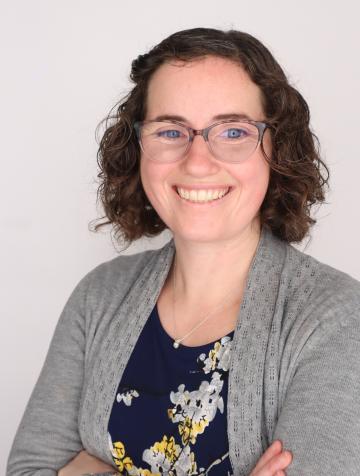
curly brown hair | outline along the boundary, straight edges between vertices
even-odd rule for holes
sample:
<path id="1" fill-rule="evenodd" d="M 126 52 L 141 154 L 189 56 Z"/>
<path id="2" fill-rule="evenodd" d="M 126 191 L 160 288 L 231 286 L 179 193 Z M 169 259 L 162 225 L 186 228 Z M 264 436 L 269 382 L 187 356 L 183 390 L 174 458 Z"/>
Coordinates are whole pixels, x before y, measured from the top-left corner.
<path id="1" fill-rule="evenodd" d="M 97 195 L 103 206 L 105 215 L 96 221 L 106 218 L 105 222 L 96 224 L 94 230 L 109 224 L 113 225 L 116 239 L 121 239 L 129 244 L 136 239 L 158 235 L 167 227 L 150 203 L 143 189 L 140 176 L 140 149 L 133 124 L 144 119 L 146 115 L 146 102 L 149 80 L 160 65 L 173 60 L 191 61 L 210 55 L 226 58 L 240 65 L 262 92 L 266 122 L 270 125 L 272 148 L 271 158 L 264 155 L 270 166 L 270 179 L 267 192 L 259 211 L 261 225 L 269 228 L 274 235 L 289 243 L 302 241 L 316 221 L 310 214 L 311 207 L 316 203 L 325 201 L 324 189 L 329 179 L 329 170 L 320 157 L 318 139 L 309 127 L 310 115 L 308 105 L 302 96 L 289 82 L 284 72 L 268 49 L 257 39 L 249 34 L 235 30 L 224 31 L 211 28 L 195 28 L 175 32 L 143 55 L 139 55 L 132 63 L 130 78 L 135 85 L 111 110 L 107 117 L 98 125 L 97 130 L 105 122 L 105 131 L 99 144 L 97 159 L 100 170 L 97 176 L 100 180 Z"/>

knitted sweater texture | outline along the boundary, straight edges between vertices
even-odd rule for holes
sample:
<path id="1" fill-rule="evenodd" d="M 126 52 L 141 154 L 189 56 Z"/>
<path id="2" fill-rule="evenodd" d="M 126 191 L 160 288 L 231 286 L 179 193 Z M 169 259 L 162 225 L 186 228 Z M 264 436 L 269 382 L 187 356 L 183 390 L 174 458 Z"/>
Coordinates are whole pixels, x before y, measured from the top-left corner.
<path id="1" fill-rule="evenodd" d="M 288 476 L 359 476 L 360 467 L 360 283 L 349 275 L 323 263 L 275 237 L 269 230 L 263 227 L 257 249 L 249 270 L 233 338 L 229 378 L 227 413 L 229 452 L 234 476 L 248 476 L 258 460 L 274 439 L 282 439 L 285 448 L 292 450 L 293 461 L 286 471 Z M 17 431 L 8 460 L 7 476 L 52 476 L 83 449 L 112 465 L 107 433 L 109 417 L 118 384 L 141 331 L 155 304 L 171 266 L 175 249 L 172 239 L 163 248 L 115 258 L 99 265 L 82 278 L 68 299 L 58 321 L 44 364 Z"/>

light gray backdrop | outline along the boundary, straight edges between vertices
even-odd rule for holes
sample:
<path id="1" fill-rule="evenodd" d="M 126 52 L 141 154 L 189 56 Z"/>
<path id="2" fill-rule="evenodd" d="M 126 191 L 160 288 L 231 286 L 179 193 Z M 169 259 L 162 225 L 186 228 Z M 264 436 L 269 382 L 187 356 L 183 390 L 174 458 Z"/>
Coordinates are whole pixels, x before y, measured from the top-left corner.
<path id="1" fill-rule="evenodd" d="M 1 0 L 0 22 L 1 74 L 1 205 L 1 311 L 0 474 L 4 474 L 7 455 L 26 403 L 40 371 L 54 328 L 65 302 L 78 281 L 91 269 L 101 262 L 117 256 L 108 232 L 91 234 L 86 226 L 102 211 L 96 209 L 96 157 L 95 127 L 113 105 L 129 88 L 128 77 L 131 60 L 174 31 L 199 26 L 242 29 L 255 35 L 269 47 L 285 69 L 294 85 L 303 93 L 311 108 L 313 127 L 321 141 L 323 154 L 331 170 L 331 190 L 327 205 L 323 205 L 316 214 L 318 222 L 312 233 L 313 238 L 305 252 L 360 279 L 359 247 L 359 112 L 360 56 L 358 52 L 360 36 L 358 24 L 359 10 L 357 1 L 257 1 L 225 0 L 221 2 L 206 0 L 170 2 L 163 0 L 138 2 L 79 0 L 50 1 L 46 0 Z M 128 252 L 161 245 L 168 239 L 168 235 L 155 240 L 137 243 Z M 298 247 L 304 250 L 305 242 Z"/>

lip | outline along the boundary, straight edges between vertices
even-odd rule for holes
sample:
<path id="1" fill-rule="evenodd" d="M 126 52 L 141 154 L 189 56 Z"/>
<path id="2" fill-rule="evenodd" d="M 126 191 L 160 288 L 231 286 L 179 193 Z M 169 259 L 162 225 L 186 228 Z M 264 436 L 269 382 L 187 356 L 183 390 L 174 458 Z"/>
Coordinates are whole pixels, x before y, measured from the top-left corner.
<path id="1" fill-rule="evenodd" d="M 186 190 L 198 190 L 205 189 L 203 190 L 222 189 L 220 190 L 230 188 L 229 192 L 232 188 L 231 185 L 222 184 L 216 185 L 218 184 L 199 184 L 187 185 L 177 184 L 172 187 L 176 191 L 177 188 L 182 188 Z"/>
<path id="2" fill-rule="evenodd" d="M 221 188 L 229 188 L 228 192 L 222 197 L 221 198 L 206 202 L 196 202 L 185 199 L 180 196 L 176 190 L 177 186 L 174 186 L 173 189 L 175 193 L 177 198 L 179 199 L 181 203 L 194 207 L 203 207 L 205 206 L 210 207 L 217 206 L 224 202 L 231 193 L 233 189 L 234 188 L 230 186 L 226 187 L 218 187 L 220 186 L 213 187 L 208 187 L 216 189 Z M 203 184 L 202 187 L 197 187 L 197 189 L 202 189 L 204 188 Z M 184 188 L 186 187 L 179 186 L 179 188 Z M 196 187 L 192 188 L 194 190 L 195 188 Z"/>

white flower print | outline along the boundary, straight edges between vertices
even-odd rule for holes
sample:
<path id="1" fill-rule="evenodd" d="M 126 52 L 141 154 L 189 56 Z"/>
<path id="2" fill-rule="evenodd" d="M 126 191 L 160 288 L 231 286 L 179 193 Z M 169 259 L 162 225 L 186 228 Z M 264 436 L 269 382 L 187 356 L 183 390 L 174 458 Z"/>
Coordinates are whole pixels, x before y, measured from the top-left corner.
<path id="1" fill-rule="evenodd" d="M 151 466 L 151 473 L 181 476 L 197 475 L 196 464 L 194 461 L 194 453 L 192 453 L 189 446 L 182 447 L 175 443 L 174 437 L 170 437 L 169 441 L 165 435 L 160 443 L 155 443 L 150 449 L 146 449 L 143 453 L 142 459 Z"/>
<path id="2" fill-rule="evenodd" d="M 196 385 L 195 390 L 187 390 L 185 384 L 177 384 L 177 391 L 171 391 L 169 396 L 171 403 L 167 409 L 167 415 L 171 422 L 177 425 L 177 433 L 167 435 L 163 433 L 159 438 L 155 437 L 152 441 L 142 452 L 142 462 L 147 465 L 147 469 L 136 465 L 128 451 L 127 444 L 121 437 L 112 443 L 109 433 L 109 445 L 114 462 L 120 473 L 130 476 L 160 476 L 161 474 L 169 476 L 204 476 L 212 474 L 216 466 L 223 465 L 225 460 L 229 458 L 229 453 L 226 449 L 221 456 L 213 456 L 213 460 L 207 463 L 205 469 L 202 464 L 197 464 L 196 451 L 197 437 L 205 433 L 219 410 L 222 415 L 225 411 L 225 405 L 222 394 L 223 388 L 227 381 L 227 375 L 230 365 L 231 348 L 232 340 L 230 336 L 225 336 L 212 344 L 212 348 L 206 353 L 198 354 L 197 361 L 200 380 Z M 129 407 L 134 405 L 134 398 L 139 397 L 139 392 L 129 386 L 119 387 L 116 399 L 117 403 L 124 402 L 125 406 Z M 232 476 L 229 471 L 226 471 L 227 476 Z M 137 404 L 141 405 L 140 397 Z M 193 369 L 189 373 L 196 373 Z"/>
<path id="3" fill-rule="evenodd" d="M 178 388 L 178 392 L 171 392 L 170 396 L 171 401 L 175 406 L 167 411 L 173 423 L 180 422 L 179 429 L 184 444 L 190 441 L 195 444 L 197 435 L 203 433 L 205 429 L 215 417 L 218 408 L 222 414 L 224 410 L 224 403 L 223 399 L 220 395 L 223 386 L 223 382 L 221 376 L 218 372 L 213 372 L 211 382 L 203 381 L 200 385 L 199 389 L 190 392 L 185 389 L 185 385 L 181 384 Z"/>
<path id="4" fill-rule="evenodd" d="M 210 350 L 208 358 L 205 353 L 200 354 L 198 359 L 204 363 L 203 370 L 205 374 L 207 374 L 214 370 L 219 369 L 219 370 L 228 371 L 230 366 L 231 346 L 232 342 L 230 336 L 226 336 L 222 338 L 220 342 L 218 340 L 214 345 L 214 349 Z"/>
<path id="5" fill-rule="evenodd" d="M 119 403 L 122 401 L 126 404 L 124 405 L 130 406 L 132 402 L 132 398 L 134 397 L 138 397 L 139 395 L 139 393 L 135 390 L 129 390 L 122 393 L 118 393 L 116 397 L 117 402 Z"/>

